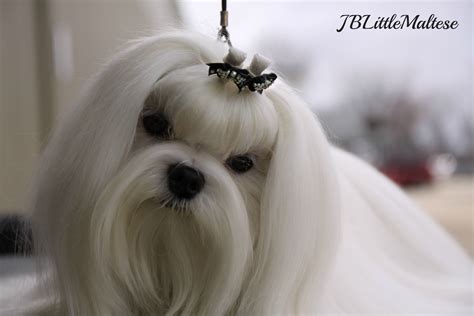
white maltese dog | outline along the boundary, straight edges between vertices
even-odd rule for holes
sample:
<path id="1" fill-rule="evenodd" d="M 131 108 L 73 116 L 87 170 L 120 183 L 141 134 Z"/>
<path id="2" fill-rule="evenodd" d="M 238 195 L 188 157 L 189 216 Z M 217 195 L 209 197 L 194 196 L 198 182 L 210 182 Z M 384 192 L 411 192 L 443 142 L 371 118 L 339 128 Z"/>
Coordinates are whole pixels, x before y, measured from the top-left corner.
<path id="1" fill-rule="evenodd" d="M 137 41 L 113 59 L 90 84 L 81 101 L 59 124 L 41 160 L 32 200 L 35 247 L 43 269 L 38 278 L 40 293 L 49 299 L 49 305 L 41 310 L 47 314 L 70 315 L 233 315 L 357 314 L 438 313 L 472 313 L 471 260 L 445 232 L 406 198 L 393 184 L 363 162 L 329 145 L 317 119 L 297 94 L 273 73 L 263 73 L 268 65 L 266 58 L 256 56 L 247 65 L 244 53 L 201 35 L 175 32 Z"/>

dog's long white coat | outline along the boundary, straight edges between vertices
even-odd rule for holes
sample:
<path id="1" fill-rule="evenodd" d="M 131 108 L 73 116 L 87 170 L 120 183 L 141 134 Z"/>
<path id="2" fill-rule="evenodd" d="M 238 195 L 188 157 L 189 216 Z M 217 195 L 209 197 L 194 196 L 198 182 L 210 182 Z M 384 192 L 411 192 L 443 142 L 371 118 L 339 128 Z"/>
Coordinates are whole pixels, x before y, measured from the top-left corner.
<path id="1" fill-rule="evenodd" d="M 328 305 L 339 309 L 343 313 L 355 312 L 362 314 L 372 313 L 376 315 L 397 314 L 426 315 L 469 315 L 473 313 L 472 261 L 464 251 L 444 230 L 413 203 L 401 190 L 371 167 L 349 154 L 336 149 L 332 151 L 340 173 L 340 181 L 343 199 L 342 225 L 343 237 L 333 279 L 327 291 Z"/>
<path id="2" fill-rule="evenodd" d="M 239 93 L 232 84 L 207 75 L 206 62 L 220 62 L 225 54 L 224 46 L 203 36 L 177 32 L 138 41 L 114 59 L 90 85 L 82 100 L 59 125 L 42 158 L 32 199 L 36 244 L 41 257 L 41 289 L 34 296 L 47 303 L 38 312 L 78 315 L 173 314 L 237 315 L 336 314 L 418 314 L 467 315 L 473 312 L 472 291 L 472 261 L 442 229 L 420 210 L 394 185 L 367 164 L 329 145 L 317 120 L 301 99 L 280 78 L 261 95 L 247 91 Z M 158 197 L 168 195 L 164 180 L 166 166 L 176 162 L 192 164 L 206 176 L 206 188 L 189 204 L 190 216 L 183 216 L 160 204 Z M 168 114 L 177 138 L 167 142 L 155 142 L 140 131 L 140 114 L 151 93 L 158 111 Z M 255 169 L 242 176 L 234 175 L 222 163 L 230 154 L 249 152 L 267 152 L 257 160 Z M 0 311 L 25 310 L 17 301 L 4 299 Z"/>

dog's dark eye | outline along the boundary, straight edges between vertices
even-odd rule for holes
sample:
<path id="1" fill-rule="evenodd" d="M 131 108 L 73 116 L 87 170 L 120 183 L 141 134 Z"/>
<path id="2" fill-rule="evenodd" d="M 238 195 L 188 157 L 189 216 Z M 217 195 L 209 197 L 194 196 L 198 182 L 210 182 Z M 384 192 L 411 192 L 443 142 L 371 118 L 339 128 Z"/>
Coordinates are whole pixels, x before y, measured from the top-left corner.
<path id="1" fill-rule="evenodd" d="M 171 127 L 168 121 L 163 114 L 148 114 L 143 116 L 143 125 L 147 133 L 152 136 L 159 138 L 169 138 L 171 134 Z"/>
<path id="2" fill-rule="evenodd" d="M 239 156 L 234 156 L 229 158 L 226 160 L 226 164 L 233 170 L 238 173 L 243 173 L 248 171 L 253 167 L 254 163 L 254 162 L 250 157 L 243 155 L 237 155 Z"/>

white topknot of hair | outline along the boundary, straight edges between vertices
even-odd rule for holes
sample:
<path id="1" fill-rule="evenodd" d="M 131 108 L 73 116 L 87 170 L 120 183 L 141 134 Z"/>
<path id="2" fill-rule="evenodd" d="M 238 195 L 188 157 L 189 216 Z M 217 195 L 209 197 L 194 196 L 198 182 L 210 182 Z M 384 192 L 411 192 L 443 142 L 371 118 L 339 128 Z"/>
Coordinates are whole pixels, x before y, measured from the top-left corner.
<path id="1" fill-rule="evenodd" d="M 271 63 L 271 60 L 264 56 L 259 54 L 255 54 L 248 69 L 253 75 L 257 76 L 261 74 Z"/>
<path id="2" fill-rule="evenodd" d="M 224 62 L 234 66 L 239 66 L 245 61 L 246 57 L 246 53 L 236 48 L 232 47 L 229 49 L 229 53 L 224 57 Z"/>

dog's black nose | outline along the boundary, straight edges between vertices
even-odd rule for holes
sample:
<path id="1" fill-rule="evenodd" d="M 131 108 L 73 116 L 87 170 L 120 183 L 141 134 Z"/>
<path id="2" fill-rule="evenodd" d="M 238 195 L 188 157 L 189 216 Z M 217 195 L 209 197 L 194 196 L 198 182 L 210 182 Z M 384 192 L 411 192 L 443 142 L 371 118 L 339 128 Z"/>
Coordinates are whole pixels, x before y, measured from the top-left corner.
<path id="1" fill-rule="evenodd" d="M 178 199 L 182 199 L 189 200 L 195 197 L 203 188 L 205 183 L 205 179 L 201 172 L 195 169 L 185 165 L 171 165 L 168 170 L 168 188 Z"/>

